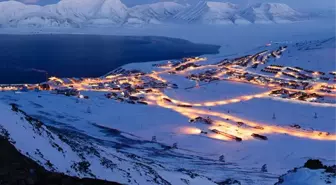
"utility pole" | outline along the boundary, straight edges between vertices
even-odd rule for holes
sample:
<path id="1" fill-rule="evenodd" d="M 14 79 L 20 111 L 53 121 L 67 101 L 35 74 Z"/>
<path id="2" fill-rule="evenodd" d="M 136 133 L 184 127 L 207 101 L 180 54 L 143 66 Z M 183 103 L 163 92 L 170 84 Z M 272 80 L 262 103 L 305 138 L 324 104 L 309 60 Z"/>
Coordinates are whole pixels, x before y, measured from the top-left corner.
<path id="1" fill-rule="evenodd" d="M 44 82 L 48 82 L 48 76 L 49 78 L 48 72 L 45 72 L 46 81 Z"/>
<path id="2" fill-rule="evenodd" d="M 201 87 L 199 85 L 199 81 L 196 81 L 196 88 L 197 88 Z"/>
<path id="3" fill-rule="evenodd" d="M 225 158 L 224 155 L 222 155 L 219 157 L 219 161 L 224 162 L 225 162 Z"/>
<path id="4" fill-rule="evenodd" d="M 152 136 L 152 142 L 157 142 L 156 136 Z"/>

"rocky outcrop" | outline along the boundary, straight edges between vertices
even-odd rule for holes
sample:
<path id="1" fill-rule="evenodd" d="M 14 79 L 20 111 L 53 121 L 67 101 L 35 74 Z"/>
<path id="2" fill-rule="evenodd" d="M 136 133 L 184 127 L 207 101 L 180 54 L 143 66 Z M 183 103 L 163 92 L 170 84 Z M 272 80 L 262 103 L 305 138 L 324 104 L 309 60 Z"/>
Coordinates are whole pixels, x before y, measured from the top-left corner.
<path id="1" fill-rule="evenodd" d="M 304 167 L 298 168 L 293 168 L 295 169 L 289 171 L 285 174 L 281 176 L 280 175 L 278 182 L 274 185 L 297 185 L 301 184 L 308 185 L 316 185 L 335 184 L 336 182 L 336 167 L 335 165 L 331 166 L 323 165 L 321 161 L 314 159 L 309 159 L 304 165 Z"/>

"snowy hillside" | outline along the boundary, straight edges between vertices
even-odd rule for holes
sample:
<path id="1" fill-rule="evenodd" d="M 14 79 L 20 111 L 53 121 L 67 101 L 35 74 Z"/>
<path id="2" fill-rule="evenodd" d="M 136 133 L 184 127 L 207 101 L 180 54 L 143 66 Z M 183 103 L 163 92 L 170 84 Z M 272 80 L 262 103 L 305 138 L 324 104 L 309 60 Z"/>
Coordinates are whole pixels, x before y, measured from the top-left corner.
<path id="1" fill-rule="evenodd" d="M 304 165 L 304 166 L 299 168 L 295 168 L 292 170 L 290 170 L 285 174 L 279 177 L 279 181 L 274 185 L 318 185 L 335 184 L 336 182 L 336 167 L 335 165 L 331 166 L 323 165 L 323 164 L 320 160 L 316 159 L 309 159 Z"/>
<path id="2" fill-rule="evenodd" d="M 110 140 L 105 141 L 81 133 L 70 128 L 66 130 L 52 127 L 46 127 L 43 122 L 29 115 L 13 104 L 11 109 L 11 105 L 0 104 L 1 115 L 0 134 L 10 141 L 21 153 L 32 159 L 45 168 L 51 171 L 64 173 L 71 176 L 95 178 L 112 181 L 116 181 L 123 184 L 156 184 L 171 185 L 169 184 L 184 185 L 186 181 L 190 185 L 195 184 L 214 185 L 215 183 L 206 178 L 196 174 L 193 176 L 189 175 L 183 171 L 176 171 L 155 163 L 153 160 L 140 157 L 135 149 L 139 147 L 145 152 L 153 152 L 163 150 L 164 146 L 150 142 L 137 141 L 133 139 L 128 139 L 116 130 L 110 129 L 96 125 L 101 130 L 109 134 Z M 118 142 L 127 140 L 138 146 L 134 148 Z M 161 151 L 169 156 L 169 152 Z M 185 155 L 181 154 L 181 157 L 186 157 Z"/>
<path id="3" fill-rule="evenodd" d="M 280 23 L 297 21 L 306 19 L 301 14 L 284 4 L 272 3 L 265 3 L 253 5 L 245 10 L 234 4 L 222 2 L 201 1 L 195 4 L 189 6 L 172 2 L 162 2 L 140 5 L 132 7 L 127 7 L 119 0 L 62 0 L 59 3 L 45 6 L 39 6 L 27 5 L 14 1 L 8 1 L 0 2 L 0 25 L 3 27 L 29 26 L 27 27 L 71 27 L 96 26 L 127 25 L 177 23 L 224 24 L 270 23 L 271 22 Z"/>
<path id="4" fill-rule="evenodd" d="M 253 23 L 273 23 L 271 22 L 280 23 L 290 22 L 302 20 L 304 18 L 302 14 L 289 7 L 289 6 L 285 4 L 275 3 L 260 3 L 249 7 L 241 13 L 241 16 Z"/>
<path id="5" fill-rule="evenodd" d="M 297 67 L 298 65 L 302 68 L 317 71 L 327 71 L 331 69 L 336 69 L 336 63 L 331 61 L 336 58 L 335 47 L 336 49 L 336 44 L 335 37 L 325 39 L 321 40 L 306 41 L 293 43 L 291 43 L 287 46 L 290 52 L 285 52 L 283 56 L 277 60 L 270 63 L 276 65 L 285 65 L 293 67 Z M 274 43 L 274 45 L 279 45 L 279 43 Z M 319 60 L 323 58 L 325 60 Z"/>
<path id="6" fill-rule="evenodd" d="M 276 183 L 276 185 L 325 185 L 329 184 L 332 185 L 336 183 L 336 179 L 332 177 L 336 174 L 329 173 L 325 173 L 324 170 L 313 170 L 305 168 L 301 168 L 294 171 L 289 172 L 283 176 L 281 178 L 280 182 Z"/>

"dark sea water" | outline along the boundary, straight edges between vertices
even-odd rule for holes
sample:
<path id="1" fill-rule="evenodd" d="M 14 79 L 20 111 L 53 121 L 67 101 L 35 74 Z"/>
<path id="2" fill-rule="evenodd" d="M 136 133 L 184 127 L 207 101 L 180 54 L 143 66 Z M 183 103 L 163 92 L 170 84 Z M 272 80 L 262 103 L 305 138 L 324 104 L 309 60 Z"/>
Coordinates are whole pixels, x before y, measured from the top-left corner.
<path id="1" fill-rule="evenodd" d="M 68 77 L 95 77 L 103 75 L 116 68 L 129 63 L 174 59 L 205 54 L 214 54 L 218 53 L 219 46 L 200 44 L 195 44 L 185 40 L 162 37 L 145 37 L 123 36 L 76 35 L 0 35 L 0 84 L 9 83 L 36 83 L 45 81 L 47 72 L 49 76 Z"/>

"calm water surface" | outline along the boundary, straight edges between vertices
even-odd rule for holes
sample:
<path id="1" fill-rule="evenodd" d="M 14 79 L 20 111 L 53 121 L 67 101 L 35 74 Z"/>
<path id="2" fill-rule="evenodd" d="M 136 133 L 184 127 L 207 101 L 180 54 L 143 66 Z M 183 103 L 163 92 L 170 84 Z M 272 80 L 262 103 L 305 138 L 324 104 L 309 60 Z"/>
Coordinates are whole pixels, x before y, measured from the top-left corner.
<path id="1" fill-rule="evenodd" d="M 185 40 L 162 37 L 145 37 L 123 36 L 76 35 L 0 35 L 0 84 L 9 83 L 35 83 L 45 81 L 47 71 L 49 76 L 70 77 L 95 77 L 103 75 L 116 68 L 128 63 L 162 60 L 175 59 L 190 56 L 196 56 L 204 54 L 213 54 L 218 53 L 219 46 L 200 44 L 195 44 Z"/>

